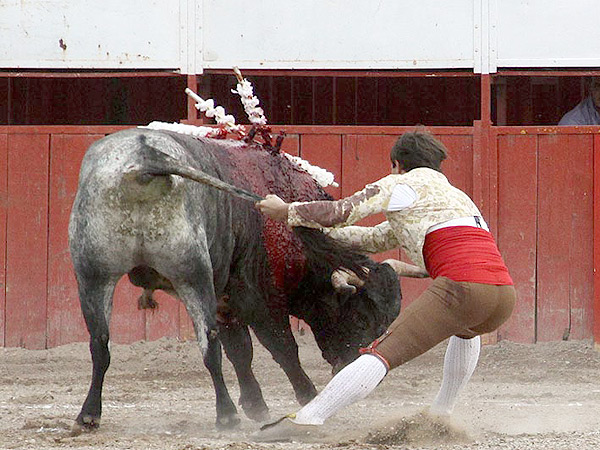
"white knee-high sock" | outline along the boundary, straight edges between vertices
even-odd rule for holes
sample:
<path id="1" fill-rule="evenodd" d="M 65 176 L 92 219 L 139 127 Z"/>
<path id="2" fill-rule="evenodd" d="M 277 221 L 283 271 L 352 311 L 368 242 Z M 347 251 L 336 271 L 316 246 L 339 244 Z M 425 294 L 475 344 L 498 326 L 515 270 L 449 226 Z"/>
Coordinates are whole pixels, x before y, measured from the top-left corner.
<path id="1" fill-rule="evenodd" d="M 452 336 L 449 341 L 444 361 L 443 378 L 441 386 L 439 391 L 431 406 L 430 410 L 433 414 L 442 415 L 450 415 L 453 411 L 459 394 L 469 380 L 473 373 L 477 364 L 480 352 L 480 336 L 470 339 L 464 339 Z"/>
<path id="2" fill-rule="evenodd" d="M 374 390 L 387 373 L 387 367 L 378 357 L 368 354 L 364 354 L 335 375 L 320 394 L 296 413 L 292 421 L 301 424 L 321 425 L 328 418 L 344 407 L 349 405 L 365 397 Z"/>

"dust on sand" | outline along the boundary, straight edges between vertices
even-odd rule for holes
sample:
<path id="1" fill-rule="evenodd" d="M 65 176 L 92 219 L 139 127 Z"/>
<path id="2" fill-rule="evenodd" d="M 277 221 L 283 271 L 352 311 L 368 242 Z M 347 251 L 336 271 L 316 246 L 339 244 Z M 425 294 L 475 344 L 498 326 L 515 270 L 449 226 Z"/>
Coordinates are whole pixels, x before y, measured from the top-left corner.
<path id="1" fill-rule="evenodd" d="M 328 420 L 325 429 L 332 437 L 317 443 L 292 443 L 258 444 L 250 440 L 261 425 L 243 417 L 239 429 L 225 432 L 215 429 L 215 397 L 209 374 L 203 365 L 196 343 L 162 339 L 157 341 L 112 346 L 112 362 L 105 381 L 102 422 L 99 431 L 72 436 L 71 427 L 88 390 L 91 372 L 88 343 L 71 344 L 48 350 L 34 351 L 17 348 L 0 348 L 0 449 L 65 449 L 198 450 L 219 449 L 230 450 L 429 449 L 470 450 L 503 449 L 536 450 L 597 450 L 600 446 L 600 355 L 590 342 L 562 342 L 528 345 L 505 342 L 483 347 L 478 368 L 461 396 L 449 427 L 431 422 L 419 415 L 434 397 L 440 384 L 445 344 L 392 371 L 371 395 Z M 260 345 L 255 344 L 254 368 L 273 419 L 298 410 L 294 394 L 283 372 Z M 310 335 L 299 336 L 300 360 L 319 390 L 331 379 L 331 371 Z M 224 375 L 233 399 L 240 397 L 232 366 L 224 360 Z"/>
<path id="2" fill-rule="evenodd" d="M 466 431 L 455 424 L 448 418 L 433 416 L 424 411 L 415 415 L 394 420 L 390 420 L 387 424 L 368 434 L 365 439 L 366 443 L 398 446 L 396 445 L 413 446 L 430 446 L 442 444 L 460 444 L 473 442 L 473 440 Z"/>

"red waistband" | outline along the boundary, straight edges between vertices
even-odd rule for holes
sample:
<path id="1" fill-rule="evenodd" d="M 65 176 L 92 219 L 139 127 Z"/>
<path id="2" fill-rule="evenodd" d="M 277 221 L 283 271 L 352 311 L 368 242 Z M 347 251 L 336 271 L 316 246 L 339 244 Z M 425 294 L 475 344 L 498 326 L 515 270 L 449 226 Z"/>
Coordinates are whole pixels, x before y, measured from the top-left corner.
<path id="1" fill-rule="evenodd" d="M 491 233 L 483 229 L 469 226 L 458 226 L 439 229 L 426 235 L 423 252 L 426 267 L 431 277 L 444 276 L 453 280 L 498 285 L 512 285 L 513 281 L 503 260 Z"/>

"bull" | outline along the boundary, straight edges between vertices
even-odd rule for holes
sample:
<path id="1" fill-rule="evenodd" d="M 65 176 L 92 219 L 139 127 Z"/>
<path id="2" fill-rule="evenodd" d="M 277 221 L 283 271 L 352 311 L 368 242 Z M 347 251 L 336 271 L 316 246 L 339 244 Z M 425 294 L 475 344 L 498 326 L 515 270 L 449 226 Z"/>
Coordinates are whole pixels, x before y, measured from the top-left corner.
<path id="1" fill-rule="evenodd" d="M 192 321 L 206 367 L 211 376 L 216 394 L 216 426 L 223 429 L 235 427 L 240 421 L 222 376 L 222 345 L 235 370 L 240 386 L 240 405 L 248 418 L 265 421 L 269 411 L 251 367 L 252 352 L 249 326 L 288 377 L 301 405 L 316 396 L 316 389 L 300 365 L 297 346 L 288 322 L 290 313 L 308 322 L 325 359 L 337 370 L 357 357 L 359 348 L 378 338 L 399 312 L 401 295 L 397 276 L 388 264 L 377 264 L 366 257 L 342 247 L 318 231 L 303 229 L 294 233 L 282 224 L 264 218 L 248 201 L 190 180 L 190 173 L 201 173 L 262 195 L 273 193 L 287 200 L 304 201 L 330 198 L 311 176 L 279 153 L 267 151 L 257 143 L 199 138 L 164 130 L 130 129 L 109 135 L 91 145 L 81 165 L 79 184 L 69 223 L 69 241 L 83 315 L 90 335 L 92 374 L 90 388 L 75 424 L 83 430 L 100 426 L 103 379 L 110 363 L 109 330 L 113 291 L 118 280 L 126 273 L 132 283 L 145 289 L 139 300 L 140 307 L 156 307 L 152 292 L 161 288 L 183 302 Z M 329 278 L 335 268 L 341 265 L 359 273 L 362 266 L 370 272 L 363 287 L 354 293 L 340 294 L 333 289 Z"/>

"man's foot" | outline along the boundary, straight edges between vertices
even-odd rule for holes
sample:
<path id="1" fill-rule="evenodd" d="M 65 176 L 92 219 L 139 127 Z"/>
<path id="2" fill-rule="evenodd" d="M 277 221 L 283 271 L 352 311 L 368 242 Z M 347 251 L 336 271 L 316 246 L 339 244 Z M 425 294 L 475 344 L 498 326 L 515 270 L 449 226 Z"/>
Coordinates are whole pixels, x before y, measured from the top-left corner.
<path id="1" fill-rule="evenodd" d="M 317 440 L 324 437 L 325 435 L 318 425 L 297 424 L 286 417 L 271 424 L 265 425 L 257 432 L 252 435 L 252 440 L 256 442 L 287 442 L 294 441 L 309 442 Z"/>

